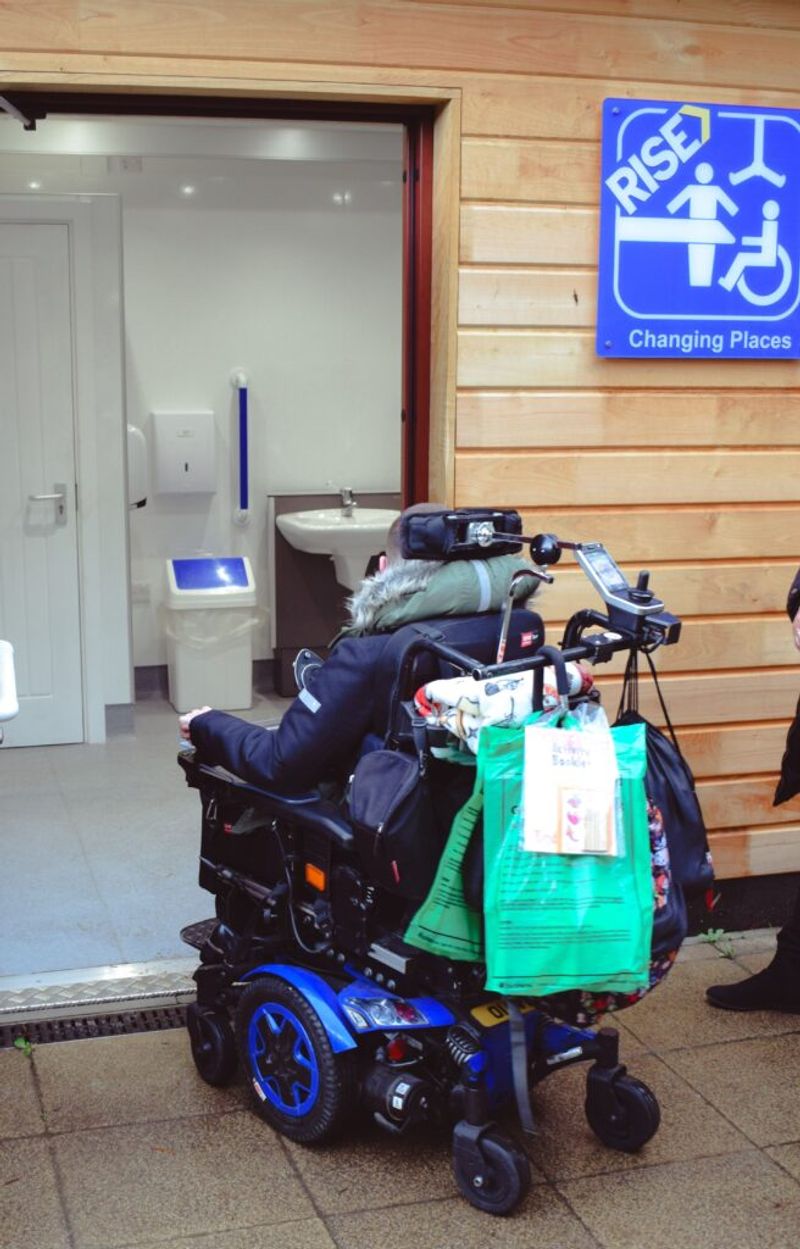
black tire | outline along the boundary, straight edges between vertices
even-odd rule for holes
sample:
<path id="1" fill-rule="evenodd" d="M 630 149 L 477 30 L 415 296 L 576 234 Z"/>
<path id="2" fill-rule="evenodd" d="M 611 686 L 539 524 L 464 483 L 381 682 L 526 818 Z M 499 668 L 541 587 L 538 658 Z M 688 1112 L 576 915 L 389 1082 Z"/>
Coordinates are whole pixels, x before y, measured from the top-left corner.
<path id="1" fill-rule="evenodd" d="M 334 1052 L 322 1021 L 306 998 L 292 986 L 278 977 L 264 976 L 250 984 L 242 994 L 236 1009 L 235 1028 L 241 1064 L 249 1082 L 256 1111 L 274 1128 L 289 1139 L 306 1144 L 318 1144 L 332 1139 L 340 1132 L 356 1101 L 356 1051 Z"/>
<path id="2" fill-rule="evenodd" d="M 236 1072 L 238 1063 L 235 1041 L 232 1028 L 226 1015 L 200 1006 L 192 1002 L 187 1008 L 186 1021 L 189 1034 L 192 1056 L 198 1072 L 203 1080 L 210 1085 L 219 1087 L 228 1084 Z"/>
<path id="3" fill-rule="evenodd" d="M 608 1147 L 624 1152 L 636 1152 L 654 1136 L 660 1124 L 660 1109 L 657 1099 L 647 1085 L 625 1074 L 615 1081 L 613 1087 L 619 1106 L 619 1113 L 609 1117 L 606 1106 L 593 1096 L 591 1082 L 587 1087 L 585 1110 L 588 1123 L 595 1135 Z"/>
<path id="4" fill-rule="evenodd" d="M 480 1138 L 479 1147 L 486 1165 L 477 1171 L 461 1157 L 453 1154 L 453 1170 L 458 1188 L 467 1201 L 478 1209 L 494 1215 L 503 1216 L 512 1212 L 527 1194 L 531 1181 L 530 1167 L 527 1156 L 510 1140 L 499 1133 L 492 1131 L 485 1134 Z"/>

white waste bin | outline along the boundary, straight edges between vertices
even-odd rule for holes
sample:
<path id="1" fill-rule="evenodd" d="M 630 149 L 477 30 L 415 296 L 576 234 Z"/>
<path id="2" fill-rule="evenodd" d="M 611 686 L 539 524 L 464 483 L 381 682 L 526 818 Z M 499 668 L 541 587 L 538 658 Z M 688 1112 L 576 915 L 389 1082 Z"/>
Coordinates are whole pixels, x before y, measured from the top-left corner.
<path id="1" fill-rule="evenodd" d="M 184 712 L 205 705 L 224 710 L 242 710 L 252 706 L 252 633 L 257 620 L 255 583 L 248 557 L 167 559 L 167 593 L 165 604 L 169 693 L 170 701 L 177 711 Z"/>

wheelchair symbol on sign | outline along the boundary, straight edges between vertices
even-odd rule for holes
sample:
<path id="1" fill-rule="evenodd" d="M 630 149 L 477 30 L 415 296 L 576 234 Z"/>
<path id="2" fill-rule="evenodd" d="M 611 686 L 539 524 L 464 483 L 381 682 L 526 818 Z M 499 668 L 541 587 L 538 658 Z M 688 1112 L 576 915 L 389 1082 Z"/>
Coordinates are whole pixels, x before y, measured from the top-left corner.
<path id="1" fill-rule="evenodd" d="M 666 206 L 669 217 L 619 217 L 617 224 L 617 241 L 678 243 L 687 245 L 689 269 L 689 284 L 694 288 L 712 286 L 717 247 L 735 244 L 737 239 L 717 217 L 720 207 L 732 217 L 738 213 L 739 207 L 722 188 L 712 183 L 714 171 L 709 162 L 700 162 L 695 171 L 696 182 L 685 187 Z M 762 226 L 760 235 L 742 237 L 739 241 L 741 248 L 718 283 L 728 293 L 734 289 L 750 304 L 764 307 L 778 302 L 788 290 L 792 277 L 792 262 L 786 250 L 778 241 L 779 204 L 770 198 L 762 206 Z M 773 289 L 765 293 L 753 291 L 744 274 L 751 269 L 776 270 L 777 283 Z M 688 204 L 688 217 L 677 217 L 673 214 Z"/>

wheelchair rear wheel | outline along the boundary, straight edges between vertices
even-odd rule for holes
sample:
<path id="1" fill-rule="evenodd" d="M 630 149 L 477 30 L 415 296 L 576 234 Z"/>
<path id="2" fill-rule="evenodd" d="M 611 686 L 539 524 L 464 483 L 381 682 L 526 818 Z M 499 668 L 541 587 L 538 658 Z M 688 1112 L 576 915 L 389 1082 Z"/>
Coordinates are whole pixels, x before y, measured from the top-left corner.
<path id="1" fill-rule="evenodd" d="M 323 1024 L 311 1005 L 294 987 L 277 977 L 265 976 L 253 982 L 242 994 L 237 1007 L 235 1025 L 240 1058 L 253 1092 L 256 1110 L 269 1124 L 288 1138 L 301 1143 L 320 1143 L 331 1139 L 340 1131 L 355 1101 L 356 1066 L 354 1052 L 334 1053 Z"/>

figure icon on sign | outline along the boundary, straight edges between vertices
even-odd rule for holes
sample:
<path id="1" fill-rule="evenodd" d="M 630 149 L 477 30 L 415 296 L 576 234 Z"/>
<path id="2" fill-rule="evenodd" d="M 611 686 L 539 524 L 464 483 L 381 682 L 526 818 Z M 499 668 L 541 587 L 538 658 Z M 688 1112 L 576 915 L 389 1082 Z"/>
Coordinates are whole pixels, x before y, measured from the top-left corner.
<path id="1" fill-rule="evenodd" d="M 754 251 L 743 250 L 737 253 L 729 269 L 719 281 L 724 290 L 731 291 L 735 287 L 748 302 L 758 306 L 770 305 L 778 301 L 787 291 L 792 275 L 792 265 L 786 249 L 778 243 L 778 218 L 781 206 L 774 200 L 768 200 L 763 204 L 762 232 L 757 236 L 742 236 L 742 246 L 758 248 Z M 779 264 L 782 269 L 779 285 L 773 291 L 763 294 L 752 291 L 747 284 L 744 275 L 745 270 L 751 268 L 761 268 L 776 269 Z"/>
<path id="2" fill-rule="evenodd" d="M 673 214 L 686 203 L 689 208 L 689 218 L 693 221 L 707 221 L 716 223 L 718 210 L 722 206 L 732 217 L 738 213 L 739 208 L 720 186 L 711 183 L 715 172 L 709 162 L 701 162 L 695 170 L 696 184 L 688 184 L 667 205 L 667 211 Z M 688 242 L 689 280 L 691 287 L 707 287 L 711 285 L 717 241 L 692 241 Z"/>

